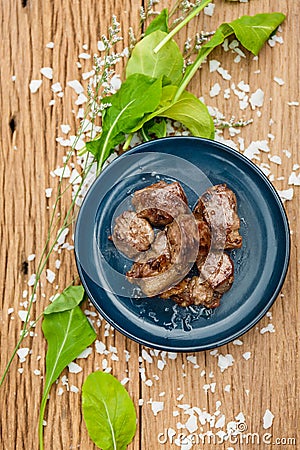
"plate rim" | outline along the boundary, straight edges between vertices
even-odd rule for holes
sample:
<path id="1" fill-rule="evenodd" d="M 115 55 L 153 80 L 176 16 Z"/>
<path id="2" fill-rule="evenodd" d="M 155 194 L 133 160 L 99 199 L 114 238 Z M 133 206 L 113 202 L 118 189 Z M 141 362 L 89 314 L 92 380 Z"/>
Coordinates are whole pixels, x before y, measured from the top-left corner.
<path id="1" fill-rule="evenodd" d="M 220 142 L 193 136 L 173 136 L 153 140 L 139 144 L 116 158 L 109 164 L 93 182 L 84 198 L 77 215 L 74 233 L 74 251 L 76 264 L 80 279 L 89 298 L 96 309 L 107 322 L 115 329 L 121 333 L 139 344 L 147 347 L 170 352 L 187 353 L 209 350 L 223 346 L 242 336 L 257 324 L 264 316 L 271 307 L 277 298 L 286 278 L 289 265 L 291 241 L 290 236 L 290 229 L 287 214 L 278 193 L 273 185 L 267 177 L 258 166 L 245 156 L 233 148 L 226 145 Z M 109 168 L 110 169 L 122 159 L 131 154 L 135 153 L 144 147 L 148 147 L 162 141 L 174 141 L 172 140 L 193 141 L 201 142 L 213 147 L 220 147 L 226 152 L 236 157 L 249 166 L 260 177 L 270 190 L 279 208 L 285 231 L 285 239 L 286 243 L 283 269 L 279 280 L 273 293 L 264 307 L 255 318 L 239 330 L 233 334 L 215 342 L 208 344 L 180 347 L 169 344 L 171 340 L 166 340 L 165 344 L 155 344 L 145 339 L 140 338 L 136 336 L 116 322 L 101 308 L 94 298 L 89 288 L 81 269 L 80 263 L 77 257 L 77 232 L 81 218 L 83 207 L 88 200 L 89 195 L 93 190 L 95 185 L 100 182 L 103 173 Z M 151 148 L 147 151 L 151 152 Z"/>

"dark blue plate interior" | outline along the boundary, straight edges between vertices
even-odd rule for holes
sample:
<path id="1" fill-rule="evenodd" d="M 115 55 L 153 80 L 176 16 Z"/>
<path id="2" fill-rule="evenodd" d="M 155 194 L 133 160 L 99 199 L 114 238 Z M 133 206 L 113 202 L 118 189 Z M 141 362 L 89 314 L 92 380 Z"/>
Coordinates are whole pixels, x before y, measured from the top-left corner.
<path id="1" fill-rule="evenodd" d="M 170 351 L 195 351 L 213 348 L 224 344 L 236 338 L 248 330 L 264 315 L 278 295 L 286 274 L 289 258 L 289 229 L 284 209 L 276 192 L 268 180 L 253 163 L 232 149 L 213 141 L 190 137 L 175 137 L 152 141 L 141 145 L 118 158 L 107 167 L 90 188 L 78 215 L 75 233 L 75 252 L 79 275 L 91 301 L 108 322 L 127 336 L 147 346 Z M 200 307 L 181 308 L 169 300 L 142 298 L 121 295 L 133 287 L 123 278 L 114 274 L 124 274 L 132 263 L 120 254 L 109 239 L 114 218 L 124 210 L 130 208 L 130 194 L 136 190 L 160 180 L 168 181 L 178 180 L 184 186 L 192 209 L 200 194 L 211 184 L 225 183 L 236 193 L 243 240 L 243 248 L 230 252 L 235 268 L 235 280 L 233 286 L 222 298 L 220 307 L 213 311 Z M 182 158 L 189 164 L 188 169 L 175 161 L 173 165 L 166 170 L 169 155 Z M 197 171 L 193 171 L 192 164 L 200 169 L 205 176 L 197 180 Z"/>

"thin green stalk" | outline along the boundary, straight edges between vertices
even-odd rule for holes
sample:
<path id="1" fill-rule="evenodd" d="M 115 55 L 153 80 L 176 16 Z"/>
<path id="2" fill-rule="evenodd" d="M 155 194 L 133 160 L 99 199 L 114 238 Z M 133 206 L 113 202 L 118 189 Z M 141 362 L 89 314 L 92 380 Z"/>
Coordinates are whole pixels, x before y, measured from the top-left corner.
<path id="1" fill-rule="evenodd" d="M 198 7 L 197 7 L 181 22 L 170 32 L 168 34 L 153 50 L 155 54 L 159 52 L 159 51 L 168 41 L 172 39 L 174 35 L 180 31 L 186 24 L 203 10 L 212 0 L 202 0 Z"/>
<path id="2" fill-rule="evenodd" d="M 149 140 L 149 139 L 145 132 L 144 128 L 142 127 L 140 131 L 141 131 L 141 134 L 145 142 L 148 142 Z"/>
<path id="3" fill-rule="evenodd" d="M 131 141 L 133 137 L 133 133 L 130 133 L 127 138 L 123 146 L 123 150 L 125 150 L 125 151 L 129 148 L 130 144 Z"/>

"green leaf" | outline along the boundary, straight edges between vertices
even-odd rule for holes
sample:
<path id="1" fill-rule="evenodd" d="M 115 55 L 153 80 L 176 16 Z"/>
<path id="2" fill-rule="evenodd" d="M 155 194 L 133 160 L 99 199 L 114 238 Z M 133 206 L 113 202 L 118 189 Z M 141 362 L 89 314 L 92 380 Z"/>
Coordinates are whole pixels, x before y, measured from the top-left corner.
<path id="1" fill-rule="evenodd" d="M 98 371 L 93 373 L 88 376 L 83 385 L 82 392 L 82 403 L 83 415 L 88 431 L 89 435 L 95 444 L 103 450 L 125 450 L 134 437 L 136 430 L 136 413 L 133 403 L 126 390 L 120 382 L 110 374 Z"/>
<path id="2" fill-rule="evenodd" d="M 131 133 L 132 131 L 145 115 L 155 110 L 158 106 L 162 91 L 162 78 L 155 79 L 143 74 L 134 74 L 128 77 L 116 94 L 109 97 L 110 107 L 105 110 L 102 126 L 102 133 L 99 139 L 87 143 L 87 148 L 95 157 L 98 162 L 100 169 L 114 147 L 125 140 L 125 133 Z"/>
<path id="3" fill-rule="evenodd" d="M 140 73 L 155 78 L 165 77 L 163 79 L 168 79 L 170 84 L 177 85 L 179 84 L 182 78 L 183 64 L 183 58 L 179 49 L 175 41 L 171 39 L 156 55 L 153 50 L 162 40 L 168 34 L 158 29 L 142 39 L 135 47 L 127 64 L 126 71 L 126 76 L 128 77 L 135 73 Z"/>
<path id="4" fill-rule="evenodd" d="M 82 286 L 69 286 L 44 310 L 44 315 L 65 311 L 70 310 L 79 305 L 83 299 L 84 295 L 84 290 Z"/>
<path id="5" fill-rule="evenodd" d="M 255 55 L 257 55 L 264 44 L 284 20 L 285 16 L 284 14 L 275 12 L 276 13 L 267 13 L 250 16 L 245 15 L 229 23 L 222 23 L 212 38 L 205 44 L 201 48 L 193 64 L 188 67 L 186 71 L 176 95 L 176 99 L 180 97 L 183 91 L 184 91 L 205 58 L 209 55 L 214 48 L 223 43 L 226 38 L 235 33 L 236 37 L 244 47 Z"/>
<path id="6" fill-rule="evenodd" d="M 153 135 L 158 138 L 161 138 L 166 137 L 167 128 L 166 127 L 166 120 L 162 119 L 158 121 L 153 119 L 152 120 L 145 123 L 143 127 L 144 132 L 150 140 L 151 135 Z"/>
<path id="7" fill-rule="evenodd" d="M 169 31 L 168 26 L 168 9 L 164 8 L 161 12 L 157 17 L 153 19 L 147 28 L 145 32 L 145 36 L 146 36 L 158 30 L 160 30 L 166 33 L 170 32 Z"/>
<path id="8" fill-rule="evenodd" d="M 48 348 L 46 358 L 46 373 L 44 390 L 40 408 L 39 423 L 39 432 L 40 450 L 43 450 L 43 420 L 45 408 L 51 386 L 56 380 L 67 365 L 71 363 L 81 352 L 95 340 L 96 334 L 85 315 L 81 310 L 79 306 L 75 306 L 74 308 L 69 310 L 45 315 L 42 325 L 43 332 L 48 344 Z"/>
<path id="9" fill-rule="evenodd" d="M 168 108 L 158 114 L 160 116 L 169 118 L 180 122 L 188 128 L 194 136 L 197 136 L 212 139 L 214 138 L 214 124 L 206 106 L 199 99 L 189 92 L 185 91 L 177 101 Z"/>

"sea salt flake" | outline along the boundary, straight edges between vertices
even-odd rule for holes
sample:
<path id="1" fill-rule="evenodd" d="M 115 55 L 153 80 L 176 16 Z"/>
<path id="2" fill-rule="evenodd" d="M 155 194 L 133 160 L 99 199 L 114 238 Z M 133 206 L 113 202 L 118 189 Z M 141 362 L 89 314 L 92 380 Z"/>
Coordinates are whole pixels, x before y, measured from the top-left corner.
<path id="1" fill-rule="evenodd" d="M 250 97 L 250 103 L 253 110 L 257 107 L 262 107 L 264 100 L 264 92 L 259 87 Z"/>
<path id="2" fill-rule="evenodd" d="M 85 80 L 89 79 L 90 78 L 95 75 L 95 70 L 90 70 L 92 71 L 82 73 L 82 79 Z"/>
<path id="3" fill-rule="evenodd" d="M 84 92 L 84 89 L 80 82 L 77 80 L 72 80 L 67 83 L 67 85 L 73 89 L 78 95 Z"/>
<path id="4" fill-rule="evenodd" d="M 57 82 L 53 84 L 52 83 L 51 88 L 52 92 L 57 93 L 61 92 L 62 91 L 62 87 L 60 83 L 58 82 Z"/>
<path id="5" fill-rule="evenodd" d="M 299 102 L 297 101 L 289 101 L 291 102 L 287 102 L 288 106 L 299 106 Z"/>
<path id="6" fill-rule="evenodd" d="M 64 134 L 68 134 L 71 129 L 70 125 L 66 124 L 61 124 L 60 127 L 62 131 Z"/>
<path id="7" fill-rule="evenodd" d="M 221 75 L 223 79 L 227 80 L 231 80 L 232 77 L 231 76 L 226 69 L 222 68 L 223 67 L 219 67 L 217 70 L 217 72 Z"/>
<path id="8" fill-rule="evenodd" d="M 76 106 L 77 104 L 78 106 L 83 104 L 87 102 L 88 98 L 82 93 L 80 93 L 77 100 L 75 102 Z"/>
<path id="9" fill-rule="evenodd" d="M 77 393 L 79 393 L 79 388 L 74 385 L 71 385 L 70 388 L 70 392 Z"/>
<path id="10" fill-rule="evenodd" d="M 151 404 L 151 408 L 155 416 L 157 416 L 158 412 L 162 411 L 164 408 L 164 402 L 162 401 L 152 401 Z"/>
<path id="11" fill-rule="evenodd" d="M 105 46 L 103 42 L 104 41 L 98 41 L 97 46 L 99 52 L 100 50 L 100 52 L 105 50 Z"/>
<path id="12" fill-rule="evenodd" d="M 33 261 L 35 259 L 36 255 L 34 254 L 30 254 L 27 259 L 28 259 L 29 262 Z"/>
<path id="13" fill-rule="evenodd" d="M 190 416 L 186 423 L 185 424 L 185 428 L 190 432 L 188 433 L 193 433 L 198 429 L 197 418 L 195 415 L 190 415 Z"/>
<path id="14" fill-rule="evenodd" d="M 225 392 L 229 393 L 231 389 L 231 385 L 229 384 L 225 386 L 224 389 Z"/>
<path id="15" fill-rule="evenodd" d="M 34 375 L 38 376 L 41 375 L 41 371 L 38 369 L 36 369 L 33 371 Z"/>
<path id="16" fill-rule="evenodd" d="M 243 345 L 243 342 L 241 340 L 237 339 L 236 338 L 233 342 L 233 345 L 239 346 Z"/>
<path id="17" fill-rule="evenodd" d="M 220 428 L 224 427 L 225 423 L 225 416 L 224 414 L 220 416 L 220 417 L 215 424 L 215 428 Z"/>
<path id="18" fill-rule="evenodd" d="M 52 270 L 48 269 L 46 271 L 46 278 L 48 281 L 48 282 L 52 284 L 54 282 L 55 278 L 55 274 Z"/>
<path id="19" fill-rule="evenodd" d="M 46 78 L 51 80 L 53 77 L 53 69 L 50 67 L 44 67 L 40 69 L 40 73 Z"/>
<path id="20" fill-rule="evenodd" d="M 21 348 L 17 350 L 17 354 L 20 360 L 20 363 L 25 362 L 27 355 L 28 357 L 29 352 L 29 348 Z"/>
<path id="21" fill-rule="evenodd" d="M 218 365 L 222 373 L 223 372 L 229 367 L 233 365 L 234 361 L 234 359 L 232 355 L 230 354 L 224 355 L 220 354 L 219 356 L 218 354 Z"/>
<path id="22" fill-rule="evenodd" d="M 275 328 L 273 324 L 269 323 L 271 324 L 269 324 L 265 327 L 264 327 L 260 330 L 260 334 L 264 334 L 268 332 L 270 333 L 274 333 L 275 332 Z"/>
<path id="23" fill-rule="evenodd" d="M 209 69 L 210 73 L 217 71 L 217 70 L 220 66 L 221 63 L 219 61 L 215 60 L 210 60 L 209 63 Z"/>
<path id="24" fill-rule="evenodd" d="M 96 340 L 95 343 L 96 352 L 100 354 L 104 354 L 105 350 L 106 350 L 106 346 L 102 341 Z"/>
<path id="25" fill-rule="evenodd" d="M 23 323 L 24 322 L 26 321 L 28 311 L 23 310 L 19 310 L 21 311 L 18 311 L 18 315 Z"/>
<path id="26" fill-rule="evenodd" d="M 279 85 L 281 86 L 285 84 L 284 80 L 278 77 L 274 77 L 274 81 Z"/>
<path id="27" fill-rule="evenodd" d="M 92 349 L 93 348 L 89 347 L 84 350 L 83 351 L 77 358 L 78 359 L 85 359 L 92 353 Z"/>
<path id="28" fill-rule="evenodd" d="M 210 16 L 212 16 L 214 12 L 215 6 L 215 4 L 211 3 L 205 7 L 204 10 L 204 14 Z"/>
<path id="29" fill-rule="evenodd" d="M 53 49 L 54 47 L 54 42 L 50 42 L 46 44 L 46 48 Z"/>
<path id="30" fill-rule="evenodd" d="M 221 87 L 220 87 L 219 83 L 215 83 L 212 87 L 210 91 L 210 97 L 212 97 L 212 98 L 218 95 L 219 95 L 220 91 L 221 91 Z"/>
<path id="31" fill-rule="evenodd" d="M 240 81 L 238 84 L 238 88 L 242 91 L 248 93 L 250 92 L 250 88 L 249 84 L 245 84 L 244 81 Z"/>
<path id="32" fill-rule="evenodd" d="M 27 286 L 33 286 L 35 283 L 36 278 L 36 274 L 32 274 L 29 279 L 27 284 L 29 285 Z"/>
<path id="33" fill-rule="evenodd" d="M 246 352 L 242 355 L 245 360 L 249 360 L 251 357 L 251 352 L 249 351 L 250 352 Z"/>
<path id="34" fill-rule="evenodd" d="M 14 308 L 10 307 L 12 308 L 8 308 L 7 313 L 9 315 L 13 313 L 14 312 Z"/>
<path id="35" fill-rule="evenodd" d="M 54 106 L 55 104 L 55 100 L 51 100 L 48 105 L 50 106 Z"/>
<path id="36" fill-rule="evenodd" d="M 57 392 L 58 397 L 59 396 L 63 395 L 64 391 L 65 390 L 61 387 L 60 386 Z"/>
<path id="37" fill-rule="evenodd" d="M 300 186 L 300 172 L 297 176 L 295 172 L 292 172 L 289 177 L 288 182 L 289 185 L 293 185 Z"/>
<path id="38" fill-rule="evenodd" d="M 24 371 L 24 368 L 18 368 L 18 371 L 21 375 Z"/>
<path id="39" fill-rule="evenodd" d="M 153 359 L 145 349 L 142 349 L 142 358 L 149 363 L 152 363 L 153 361 Z"/>
<path id="40" fill-rule="evenodd" d="M 36 93 L 42 84 L 42 80 L 31 80 L 30 85 L 29 83 L 29 88 L 32 94 Z"/>
<path id="41" fill-rule="evenodd" d="M 68 363 L 68 368 L 70 373 L 72 373 L 76 374 L 82 371 L 82 368 L 77 364 L 73 362 L 72 361 L 69 365 Z"/>
<path id="42" fill-rule="evenodd" d="M 87 53 L 82 53 L 77 56 L 81 59 L 82 59 L 86 60 L 91 58 L 91 55 Z"/>
<path id="43" fill-rule="evenodd" d="M 283 202 L 286 201 L 292 200 L 294 193 L 294 189 L 292 188 L 290 188 L 286 190 L 277 190 L 278 193 L 280 197 Z"/>
<path id="44" fill-rule="evenodd" d="M 71 174 L 70 168 L 67 166 L 63 167 L 60 167 L 56 168 L 53 172 L 55 176 L 65 178 L 69 178 Z"/>
<path id="45" fill-rule="evenodd" d="M 125 385 L 131 380 L 127 377 L 126 377 L 122 379 L 121 382 L 122 385 Z"/>
<path id="46" fill-rule="evenodd" d="M 263 417 L 263 428 L 266 429 L 270 428 L 272 426 L 274 417 L 275 417 L 269 409 L 266 409 L 265 413 Z"/>
<path id="47" fill-rule="evenodd" d="M 80 184 L 82 180 L 82 178 L 78 171 L 75 169 L 73 169 L 69 180 L 70 184 Z"/>
<path id="48" fill-rule="evenodd" d="M 157 364 L 158 369 L 162 371 L 164 368 L 166 364 L 164 361 L 160 360 L 159 361 L 158 359 Z"/>
<path id="49" fill-rule="evenodd" d="M 270 156 L 269 159 L 272 162 L 276 164 L 281 165 L 282 163 L 281 157 L 277 155 L 272 155 L 274 156 Z"/>

